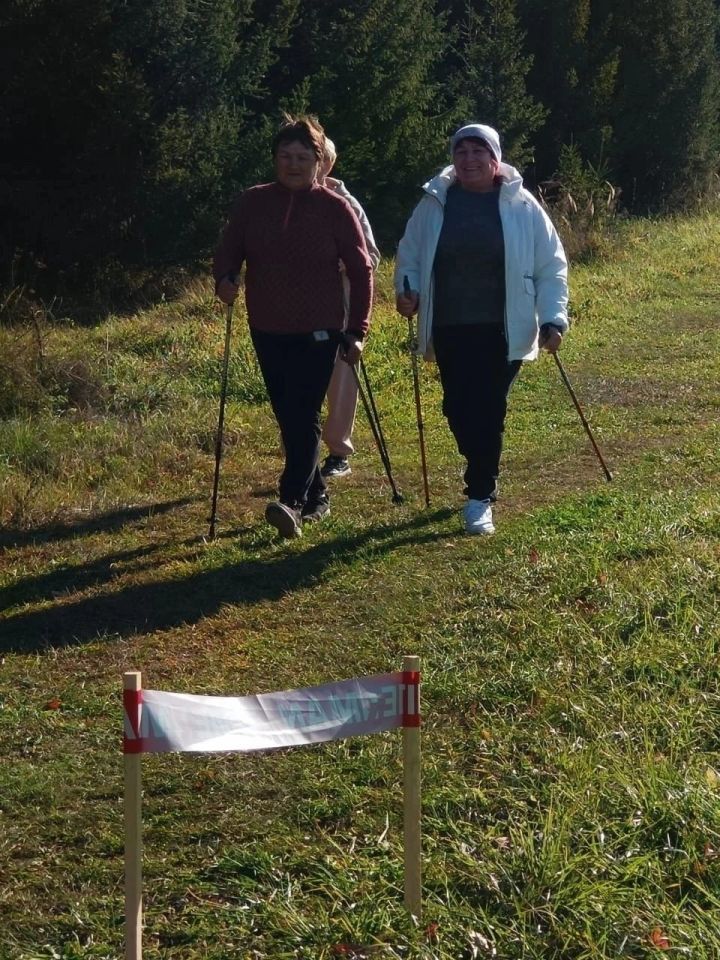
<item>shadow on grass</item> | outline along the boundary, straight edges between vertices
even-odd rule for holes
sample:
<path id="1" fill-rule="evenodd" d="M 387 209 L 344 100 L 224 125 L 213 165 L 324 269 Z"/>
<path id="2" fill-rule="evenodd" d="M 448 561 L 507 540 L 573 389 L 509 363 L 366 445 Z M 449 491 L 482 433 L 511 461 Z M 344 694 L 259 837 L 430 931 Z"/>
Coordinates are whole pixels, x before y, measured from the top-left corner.
<path id="1" fill-rule="evenodd" d="M 40 542 L 67 540 L 97 532 L 112 532 L 136 521 L 163 514 L 201 500 L 202 497 L 195 496 L 158 503 L 129 507 L 65 523 L 52 523 L 28 529 L 8 528 L 0 531 L 0 547 L 20 547 Z"/>
<path id="2" fill-rule="evenodd" d="M 126 564 L 133 564 L 133 571 L 141 569 L 150 563 L 132 563 L 148 557 L 159 549 L 159 545 L 154 544 L 109 554 L 93 562 L 75 566 L 65 565 L 53 568 L 50 572 L 17 580 L 4 588 L 0 588 L 0 613 L 13 606 L 30 603 L 38 603 L 45 599 L 59 599 L 62 594 L 70 594 L 108 582 L 118 575 Z M 0 637 L 4 637 L 4 631 L 0 620 Z M 0 638 L 0 649 L 3 642 Z"/>
<path id="3" fill-rule="evenodd" d="M 54 567 L 50 572 L 19 579 L 0 590 L 0 614 L 12 607 L 61 597 L 105 584 L 130 572 L 136 575 L 147 569 L 159 568 L 162 563 L 152 556 L 167 548 L 167 543 L 159 542 L 135 548 L 108 554 L 91 562 L 77 565 L 69 564 Z M 196 547 L 206 542 L 206 538 L 200 534 L 192 538 L 172 544 L 176 553 L 178 549 Z M 215 541 L 240 537 L 251 532 L 250 528 L 241 528 L 219 533 Z M 0 620 L 0 638 L 4 636 Z"/>
<path id="4" fill-rule="evenodd" d="M 224 604 L 251 605 L 270 600 L 279 600 L 289 592 L 311 588 L 322 581 L 323 574 L 330 563 L 352 563 L 366 544 L 372 543 L 373 557 L 405 546 L 431 542 L 449 534 L 422 529 L 456 514 L 454 509 L 443 509 L 432 513 L 424 513 L 400 524 L 374 526 L 357 535 L 324 540 L 304 551 L 246 561 L 219 569 L 203 570 L 181 579 L 135 585 L 117 591 L 26 613 L 20 613 L 0 621 L 0 653 L 41 651 L 49 647 L 61 647 L 91 641 L 106 635 L 127 637 L 194 623 L 214 615 Z M 88 575 L 79 566 L 75 571 L 82 577 L 99 579 L 108 571 L 112 558 L 91 564 Z M 143 551 L 127 551 L 140 556 Z"/>

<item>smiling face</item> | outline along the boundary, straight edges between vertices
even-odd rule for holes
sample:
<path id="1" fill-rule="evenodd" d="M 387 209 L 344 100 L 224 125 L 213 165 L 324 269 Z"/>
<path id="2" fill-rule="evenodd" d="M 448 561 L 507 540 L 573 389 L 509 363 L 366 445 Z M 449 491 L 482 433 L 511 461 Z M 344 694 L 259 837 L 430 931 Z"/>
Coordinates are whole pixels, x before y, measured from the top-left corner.
<path id="1" fill-rule="evenodd" d="M 275 172 L 278 183 L 290 190 L 300 190 L 309 188 L 313 184 L 318 172 L 318 160 L 313 150 L 297 140 L 279 142 L 274 158 Z"/>
<path id="2" fill-rule="evenodd" d="M 482 140 L 469 138 L 458 142 L 453 151 L 453 161 L 458 181 L 463 189 L 479 192 L 488 192 L 494 189 L 494 182 L 499 170 L 499 163 Z"/>

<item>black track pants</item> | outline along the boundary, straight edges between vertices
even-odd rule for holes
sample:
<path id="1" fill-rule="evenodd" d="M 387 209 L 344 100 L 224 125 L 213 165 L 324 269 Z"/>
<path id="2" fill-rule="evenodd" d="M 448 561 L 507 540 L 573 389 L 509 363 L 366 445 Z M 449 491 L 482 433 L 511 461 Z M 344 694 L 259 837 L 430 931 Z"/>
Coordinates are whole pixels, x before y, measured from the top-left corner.
<path id="1" fill-rule="evenodd" d="M 497 484 L 509 390 L 521 367 L 521 361 L 508 361 L 506 340 L 503 327 L 492 325 L 439 326 L 433 330 L 433 341 L 443 389 L 443 410 L 460 452 L 467 462 L 465 474 L 465 494 L 471 499 L 495 501 L 497 494 Z"/>
<path id="2" fill-rule="evenodd" d="M 328 387 L 338 349 L 336 340 L 315 340 L 312 335 L 272 334 L 251 330 L 251 335 L 273 411 L 279 426 L 285 450 L 285 465 L 279 482 L 279 499 L 291 507 L 301 507 L 307 502 L 313 504 L 326 497 L 326 484 L 320 473 L 318 463 L 321 429 L 321 409 Z"/>

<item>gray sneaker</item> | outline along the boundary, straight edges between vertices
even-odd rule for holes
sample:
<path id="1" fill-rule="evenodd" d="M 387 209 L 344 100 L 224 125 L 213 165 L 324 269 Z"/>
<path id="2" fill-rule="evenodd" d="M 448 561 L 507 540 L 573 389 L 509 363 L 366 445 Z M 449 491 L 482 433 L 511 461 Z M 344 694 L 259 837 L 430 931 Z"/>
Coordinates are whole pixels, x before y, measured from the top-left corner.
<path id="1" fill-rule="evenodd" d="M 281 502 L 277 501 L 268 504 L 265 511 L 265 517 L 268 522 L 277 529 L 281 536 L 288 539 L 298 537 L 302 535 L 302 528 L 301 530 L 302 519 L 300 511 Z"/>
<path id="2" fill-rule="evenodd" d="M 336 478 L 350 475 L 352 471 L 347 458 L 341 456 L 329 455 L 325 460 L 321 469 L 321 475 L 325 478 Z"/>
<path id="3" fill-rule="evenodd" d="M 330 515 L 330 502 L 325 498 L 311 503 L 306 503 L 302 510 L 302 518 L 303 522 L 316 522 L 326 518 Z"/>

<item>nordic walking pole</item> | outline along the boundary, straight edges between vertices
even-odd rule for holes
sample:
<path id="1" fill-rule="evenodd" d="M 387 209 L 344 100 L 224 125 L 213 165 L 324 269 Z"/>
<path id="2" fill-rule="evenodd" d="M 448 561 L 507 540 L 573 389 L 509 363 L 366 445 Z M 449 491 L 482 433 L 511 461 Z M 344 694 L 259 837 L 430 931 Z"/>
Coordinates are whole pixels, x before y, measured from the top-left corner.
<path id="1" fill-rule="evenodd" d="M 386 459 L 389 461 L 389 457 L 387 445 L 381 425 L 380 419 L 376 404 L 364 361 L 361 355 L 359 360 L 358 367 L 360 371 L 370 405 L 385 454 Z"/>
<path id="2" fill-rule="evenodd" d="M 389 480 L 393 489 L 393 503 L 399 503 L 403 502 L 403 496 L 396 491 L 394 483 L 392 479 L 392 472 L 388 448 L 382 428 L 379 414 L 367 372 L 366 366 L 361 355 L 359 362 L 359 367 L 362 375 L 370 406 L 373 414 L 378 435 L 380 439 L 384 453 L 384 459 Z M 383 455 L 381 451 L 381 459 Z"/>
<path id="3" fill-rule="evenodd" d="M 416 345 L 412 317 L 408 317 L 408 326 L 415 398 L 416 414 L 420 448 L 424 490 L 426 506 L 430 507 L 430 498 L 423 425 L 417 357 L 415 350 Z M 404 275 L 403 284 L 406 296 L 411 293 L 408 277 Z"/>
<path id="4" fill-rule="evenodd" d="M 366 415 L 377 446 L 380 457 L 393 493 L 392 501 L 397 504 L 402 503 L 404 499 L 401 493 L 397 490 L 392 473 L 389 457 L 380 426 L 379 421 L 374 418 L 372 409 L 363 389 L 356 367 L 351 364 L 351 368 Z"/>
<path id="5" fill-rule="evenodd" d="M 223 439 L 224 418 L 227 392 L 228 373 L 233 309 L 233 304 L 228 304 L 226 310 L 226 326 L 221 387 L 220 407 L 215 449 L 215 466 L 209 534 L 209 540 L 215 539 L 215 529 L 217 506 L 217 502 Z"/>
<path id="6" fill-rule="evenodd" d="M 605 462 L 594 438 L 588 423 L 584 415 L 577 398 L 557 353 L 552 354 L 564 383 L 570 395 L 586 433 L 593 447 L 608 482 L 612 481 L 613 477 Z"/>

